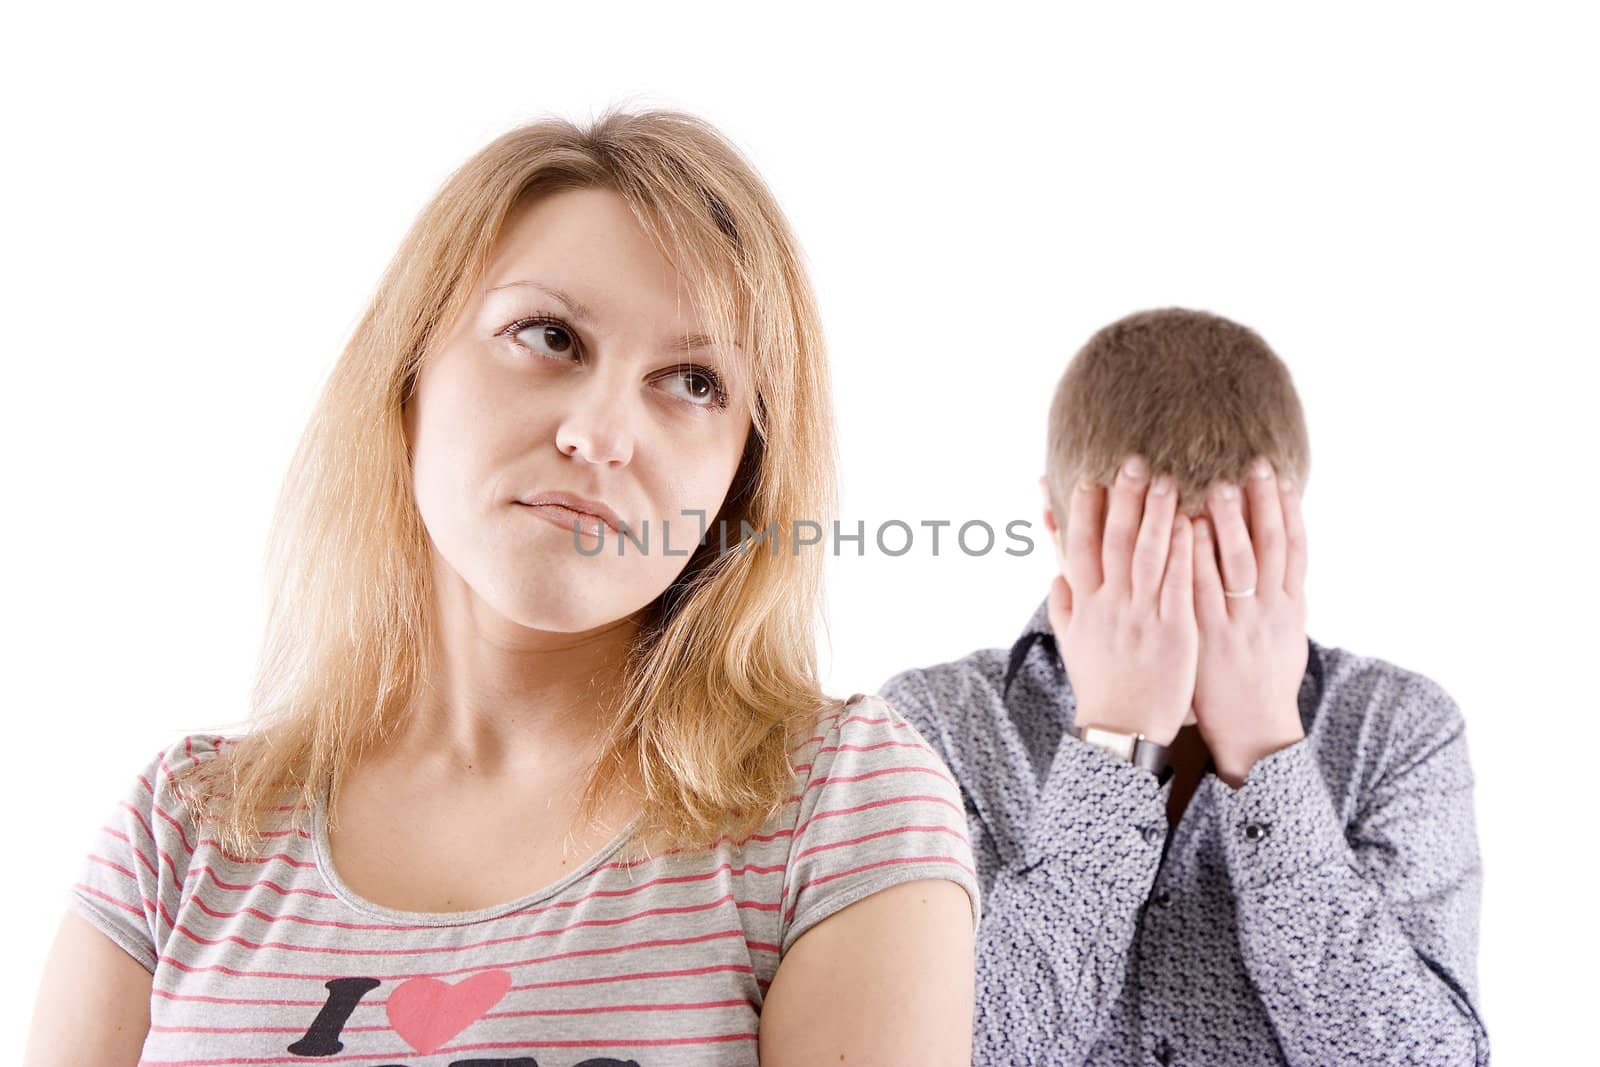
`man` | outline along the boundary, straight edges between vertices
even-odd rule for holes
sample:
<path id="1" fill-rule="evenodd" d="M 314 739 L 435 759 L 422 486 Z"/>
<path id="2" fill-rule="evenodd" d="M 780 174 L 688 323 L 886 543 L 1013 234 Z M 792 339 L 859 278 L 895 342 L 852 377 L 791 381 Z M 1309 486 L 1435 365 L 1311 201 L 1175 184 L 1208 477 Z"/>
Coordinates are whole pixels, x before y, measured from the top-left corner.
<path id="1" fill-rule="evenodd" d="M 1306 637 L 1304 587 L 1306 544 L 1298 498 L 1309 465 L 1304 419 L 1287 370 L 1255 332 L 1210 314 L 1174 309 L 1135 314 L 1099 331 L 1070 364 L 1051 407 L 1044 514 L 1062 572 L 1013 645 L 893 676 L 881 691 L 948 762 L 962 788 L 985 901 L 977 948 L 976 1062 L 1000 1064 L 1487 1064 L 1488 1039 L 1477 1007 L 1476 942 L 1481 878 L 1463 722 L 1454 700 L 1424 675 Z"/>

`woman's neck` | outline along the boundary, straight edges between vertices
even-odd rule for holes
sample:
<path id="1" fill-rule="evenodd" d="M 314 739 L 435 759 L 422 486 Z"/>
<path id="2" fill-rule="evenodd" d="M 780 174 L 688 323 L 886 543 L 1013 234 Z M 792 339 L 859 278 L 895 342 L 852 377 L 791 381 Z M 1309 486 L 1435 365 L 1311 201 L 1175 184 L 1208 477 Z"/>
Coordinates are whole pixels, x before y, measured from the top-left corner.
<path id="1" fill-rule="evenodd" d="M 618 710 L 623 693 L 624 664 L 638 627 L 630 617 L 580 634 L 545 632 L 522 628 L 442 627 L 436 669 L 414 701 L 391 752 L 477 775 L 547 773 L 553 765 L 592 756 Z"/>

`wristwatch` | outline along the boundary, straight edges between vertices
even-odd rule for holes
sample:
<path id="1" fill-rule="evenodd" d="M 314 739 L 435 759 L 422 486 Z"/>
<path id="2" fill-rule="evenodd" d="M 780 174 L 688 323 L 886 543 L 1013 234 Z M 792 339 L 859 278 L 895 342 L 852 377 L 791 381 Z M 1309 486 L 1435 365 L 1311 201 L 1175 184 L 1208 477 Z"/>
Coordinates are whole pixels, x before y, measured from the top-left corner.
<path id="1" fill-rule="evenodd" d="M 1068 732 L 1086 743 L 1101 749 L 1118 759 L 1131 763 L 1156 775 L 1159 779 L 1163 779 L 1169 765 L 1168 747 L 1139 733 L 1123 731 L 1091 724 L 1087 724 L 1080 728 L 1075 725 L 1067 727 Z"/>

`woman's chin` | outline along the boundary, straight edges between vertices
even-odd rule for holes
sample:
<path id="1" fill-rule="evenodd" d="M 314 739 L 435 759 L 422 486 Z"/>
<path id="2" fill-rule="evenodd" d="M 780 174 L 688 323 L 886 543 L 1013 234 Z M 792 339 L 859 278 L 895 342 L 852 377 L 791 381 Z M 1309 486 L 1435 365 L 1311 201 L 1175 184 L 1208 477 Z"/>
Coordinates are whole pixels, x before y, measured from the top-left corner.
<path id="1" fill-rule="evenodd" d="M 624 588 L 609 588 L 607 583 L 597 582 L 593 573 L 566 564 L 536 568 L 499 584 L 495 592 L 483 598 L 505 618 L 527 629 L 560 633 L 581 633 L 606 626 L 632 614 L 655 599 L 661 591 L 644 587 L 649 583 L 630 583 Z"/>

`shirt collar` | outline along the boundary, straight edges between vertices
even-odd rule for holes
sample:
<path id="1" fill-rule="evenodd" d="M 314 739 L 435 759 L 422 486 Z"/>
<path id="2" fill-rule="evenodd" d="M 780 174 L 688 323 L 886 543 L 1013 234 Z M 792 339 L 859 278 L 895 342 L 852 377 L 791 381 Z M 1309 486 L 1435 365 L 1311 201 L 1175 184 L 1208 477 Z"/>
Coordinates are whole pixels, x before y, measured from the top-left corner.
<path id="1" fill-rule="evenodd" d="M 1002 700 L 1008 693 L 1013 680 L 1035 644 L 1043 645 L 1061 685 L 1070 686 L 1056 643 L 1049 617 L 1047 596 L 1037 606 L 1020 635 L 1012 645 L 1002 687 Z M 1311 680 L 1310 702 L 1309 707 L 1313 712 L 1322 700 L 1324 665 L 1319 645 L 1308 636 L 1307 677 Z M 1303 719 L 1310 718 L 1303 709 Z"/>
<path id="2" fill-rule="evenodd" d="M 1012 681 L 1035 644 L 1045 644 L 1050 661 L 1057 668 L 1058 676 L 1065 685 L 1065 672 L 1058 653 L 1048 611 L 1048 596 L 1036 608 L 1021 634 L 1012 645 L 1002 687 L 1002 696 L 1008 695 Z"/>

